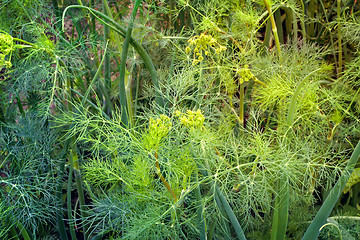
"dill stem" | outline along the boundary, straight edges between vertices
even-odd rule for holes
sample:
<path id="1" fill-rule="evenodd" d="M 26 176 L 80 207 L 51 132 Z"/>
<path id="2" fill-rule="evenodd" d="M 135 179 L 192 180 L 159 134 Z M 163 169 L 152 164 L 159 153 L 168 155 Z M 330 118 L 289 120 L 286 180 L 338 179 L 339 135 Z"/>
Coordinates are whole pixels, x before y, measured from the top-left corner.
<path id="1" fill-rule="evenodd" d="M 280 43 L 280 42 L 277 29 L 275 20 L 272 12 L 271 9 L 270 5 L 267 0 L 263 0 L 269 14 L 270 21 L 272 26 L 273 36 L 274 34 L 275 43 L 278 51 L 280 63 L 282 62 L 281 52 Z"/>
<path id="2" fill-rule="evenodd" d="M 69 222 L 69 229 L 71 237 L 72 240 L 76 240 L 76 236 L 74 226 L 74 222 L 70 222 L 72 221 L 72 212 L 71 199 L 72 201 L 71 194 L 72 179 L 73 173 L 73 167 L 70 166 L 69 171 L 68 181 L 67 190 L 67 211 Z M 72 158 L 71 156 L 70 158 Z M 72 161 L 71 159 L 70 161 Z M 73 165 L 73 162 L 72 163 Z"/>
<path id="3" fill-rule="evenodd" d="M 342 193 L 346 183 L 347 183 L 360 157 L 360 140 L 354 149 L 352 154 L 350 158 L 347 162 L 347 164 L 342 172 L 342 174 L 326 198 L 316 215 L 311 222 L 301 240 L 316 240 L 320 232 L 321 228 L 325 223 L 339 199 Z"/>
<path id="4" fill-rule="evenodd" d="M 342 36 L 341 31 L 340 24 L 338 24 L 338 68 L 337 73 L 339 78 L 341 75 L 343 62 L 342 60 L 343 56 L 342 43 Z M 340 22 L 341 12 L 341 0 L 337 0 L 337 17 Z"/>
<path id="5" fill-rule="evenodd" d="M 80 170 L 79 166 L 78 157 L 76 152 L 75 149 L 71 149 L 69 155 L 69 159 L 70 167 L 75 174 L 75 181 L 78 193 L 78 197 L 80 204 L 80 214 L 83 220 L 87 218 L 87 216 L 85 204 L 85 196 L 84 191 L 82 186 L 82 182 Z M 89 236 L 89 227 L 85 225 L 83 226 L 84 236 L 84 240 L 87 240 Z"/>
<path id="6" fill-rule="evenodd" d="M 119 75 L 120 80 L 119 87 L 119 98 L 121 109 L 121 120 L 123 124 L 127 127 L 129 127 L 129 122 L 131 123 L 132 122 L 128 120 L 132 118 L 130 114 L 129 108 L 130 110 L 134 106 L 130 106 L 128 105 L 132 103 L 130 96 L 126 94 L 126 83 L 125 79 L 126 75 L 126 61 L 129 47 L 132 36 L 132 33 L 134 21 L 137 13 L 137 9 L 138 9 L 141 3 L 141 0 L 136 0 L 131 15 L 130 21 L 127 29 L 125 34 L 125 38 L 122 49 L 121 60 L 119 70 Z"/>
<path id="7" fill-rule="evenodd" d="M 242 127 L 244 127 L 244 84 L 243 82 L 240 86 L 240 95 L 239 112 L 239 122 Z"/>
<path id="8" fill-rule="evenodd" d="M 158 176 L 161 180 L 168 191 L 172 196 L 175 202 L 178 200 L 176 195 L 172 189 L 171 188 L 170 184 L 169 184 L 161 173 L 160 166 L 158 161 L 158 157 L 157 152 L 155 152 L 156 164 L 157 171 L 156 172 Z"/>
<path id="9" fill-rule="evenodd" d="M 104 54 L 105 61 L 104 62 L 104 76 L 105 92 L 107 92 L 109 94 L 111 91 L 111 76 L 110 61 L 110 57 L 109 53 L 105 53 L 107 54 Z M 106 45 L 109 40 L 110 42 L 110 29 L 105 23 L 104 25 L 104 43 L 106 43 Z M 110 17 L 112 17 L 111 15 L 111 11 L 109 11 L 109 8 L 107 0 L 103 0 L 102 2 L 104 14 Z M 106 112 L 108 113 L 110 112 L 110 108 L 108 108 Z M 112 104 L 107 101 L 107 105 Z"/>

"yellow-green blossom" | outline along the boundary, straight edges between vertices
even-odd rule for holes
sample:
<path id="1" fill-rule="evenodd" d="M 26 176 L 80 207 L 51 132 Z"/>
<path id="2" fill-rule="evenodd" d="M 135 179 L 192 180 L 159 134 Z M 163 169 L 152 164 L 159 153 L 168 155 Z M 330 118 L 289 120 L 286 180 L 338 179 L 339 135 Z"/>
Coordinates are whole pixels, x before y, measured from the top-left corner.
<path id="1" fill-rule="evenodd" d="M 143 139 L 144 145 L 147 150 L 152 150 L 158 148 L 163 139 L 163 138 L 167 136 L 172 126 L 170 119 L 170 118 L 162 114 L 161 116 L 160 114 L 160 118 L 155 119 L 150 117 L 148 131 L 143 135 Z"/>
<path id="2" fill-rule="evenodd" d="M 5 32 L 1 31 L 0 32 L 0 69 L 4 67 L 9 68 L 12 66 L 10 61 L 9 60 L 5 60 L 5 57 L 10 54 L 13 49 L 14 49 L 13 40 L 12 36 Z M 10 56 L 9 57 L 10 59 Z"/>
<path id="3" fill-rule="evenodd" d="M 251 72 L 248 65 L 245 65 L 244 68 L 239 71 L 240 77 L 240 84 L 243 84 L 246 80 L 246 82 L 252 79 L 255 79 L 255 77 Z"/>
<path id="4" fill-rule="evenodd" d="M 194 46 L 193 52 L 193 56 L 194 60 L 193 61 L 193 65 L 204 60 L 203 54 L 205 55 L 209 55 L 210 48 L 211 49 L 216 53 L 214 54 L 219 54 L 227 49 L 226 48 L 226 47 L 221 45 L 217 40 L 210 35 L 208 35 L 204 33 L 203 33 L 199 36 L 195 36 L 188 40 L 189 45 L 185 48 L 185 51 L 188 55 L 191 51 L 191 46 Z"/>
<path id="5" fill-rule="evenodd" d="M 180 111 L 176 111 L 175 114 L 175 116 L 179 117 L 180 121 L 181 124 L 187 127 L 192 128 L 202 128 L 205 118 L 201 111 L 201 110 L 197 109 L 199 110 L 193 111 L 189 110 L 188 109 L 186 113 L 181 113 Z"/>
<path id="6" fill-rule="evenodd" d="M 174 114 L 176 117 L 180 117 L 182 113 L 178 110 L 177 109 L 174 113 Z"/>

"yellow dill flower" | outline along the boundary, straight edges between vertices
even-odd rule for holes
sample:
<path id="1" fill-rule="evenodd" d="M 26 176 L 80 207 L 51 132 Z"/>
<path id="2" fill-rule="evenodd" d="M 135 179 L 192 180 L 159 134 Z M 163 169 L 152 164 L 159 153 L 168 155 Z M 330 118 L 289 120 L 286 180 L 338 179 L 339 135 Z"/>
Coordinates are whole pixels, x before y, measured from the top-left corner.
<path id="1" fill-rule="evenodd" d="M 149 150 L 155 149 L 159 147 L 163 139 L 163 138 L 167 136 L 172 126 L 170 119 L 170 118 L 165 115 L 161 114 L 158 119 L 150 118 L 149 121 L 149 126 L 146 133 L 144 133 L 143 138 L 143 142 L 146 149 Z"/>
<path id="2" fill-rule="evenodd" d="M 194 60 L 193 61 L 193 65 L 194 65 L 204 60 L 203 54 L 205 55 L 209 55 L 211 49 L 216 53 L 214 54 L 219 54 L 227 49 L 226 48 L 226 47 L 221 45 L 215 38 L 210 35 L 208 35 L 204 33 L 203 33 L 199 36 L 195 36 L 188 40 L 189 45 L 185 48 L 185 51 L 188 55 L 191 51 L 191 46 L 194 46 L 193 52 L 193 56 Z"/>
<path id="3" fill-rule="evenodd" d="M 13 40 L 12 36 L 5 32 L 1 31 L 0 32 L 0 69 L 4 67 L 9 68 L 12 66 L 11 61 L 7 60 L 5 60 L 5 57 L 10 54 L 13 49 L 14 49 Z M 10 57 L 9 58 L 10 60 Z"/>
<path id="4" fill-rule="evenodd" d="M 199 109 L 195 111 L 189 110 L 185 113 L 184 114 L 179 111 L 176 112 L 180 118 L 179 119 L 181 124 L 187 127 L 192 128 L 202 128 L 205 118 L 200 109 Z"/>
<path id="5" fill-rule="evenodd" d="M 174 113 L 175 117 L 180 117 L 182 113 L 178 110 L 177 109 Z"/>
<path id="6" fill-rule="evenodd" d="M 248 65 L 245 65 L 244 68 L 239 71 L 240 77 L 240 84 L 243 84 L 246 80 L 246 82 L 252 79 L 255 79 L 255 77 L 251 72 Z"/>

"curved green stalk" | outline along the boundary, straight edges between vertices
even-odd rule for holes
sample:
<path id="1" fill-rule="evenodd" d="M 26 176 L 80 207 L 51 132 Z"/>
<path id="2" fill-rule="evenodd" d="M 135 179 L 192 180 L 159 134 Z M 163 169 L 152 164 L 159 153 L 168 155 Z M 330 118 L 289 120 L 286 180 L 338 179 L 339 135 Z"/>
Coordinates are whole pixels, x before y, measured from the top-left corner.
<path id="1" fill-rule="evenodd" d="M 300 22 L 303 38 L 305 42 L 308 37 L 306 31 L 305 22 L 304 24 L 304 19 L 301 19 L 300 17 Z M 303 18 L 305 15 L 305 7 L 303 1 L 304 0 L 298 0 L 299 4 L 300 2 L 301 9 L 303 13 Z"/>
<path id="2" fill-rule="evenodd" d="M 76 240 L 76 236 L 74 228 L 74 225 L 71 219 L 72 219 L 72 217 L 71 196 L 72 177 L 73 173 L 73 160 L 71 154 L 69 158 L 70 160 L 70 165 L 68 181 L 67 192 L 67 208 L 69 223 L 69 229 L 71 237 L 72 240 Z"/>
<path id="3" fill-rule="evenodd" d="M 197 185 L 195 189 L 195 193 L 197 205 L 197 216 L 198 226 L 200 234 L 200 240 L 206 240 L 206 225 L 205 220 L 203 214 L 203 208 L 204 210 L 201 200 L 201 196 L 200 185 Z M 198 184 L 199 182 L 198 177 L 198 173 L 196 171 L 195 176 L 195 180 Z"/>
<path id="4" fill-rule="evenodd" d="M 69 140 L 66 140 L 65 145 L 62 152 L 60 153 L 62 161 L 60 163 L 58 177 L 59 181 L 58 185 L 56 189 L 56 194 L 57 200 L 59 203 L 59 205 L 62 201 L 62 188 L 63 180 L 62 180 L 64 175 L 66 160 L 66 156 L 68 152 L 68 147 L 69 149 L 71 139 L 67 139 Z M 68 240 L 65 225 L 63 218 L 63 212 L 59 210 L 57 214 L 57 225 L 61 240 Z M 59 206 L 60 210 L 61 209 L 63 208 Z"/>
<path id="5" fill-rule="evenodd" d="M 298 24 L 297 17 L 295 11 L 292 11 L 292 16 L 293 20 L 292 18 L 293 22 L 292 24 L 293 26 L 293 43 L 295 47 L 297 45 L 298 37 Z"/>
<path id="6" fill-rule="evenodd" d="M 18 221 L 17 220 L 17 225 L 16 223 L 18 230 L 19 228 L 20 233 L 24 239 L 25 240 L 31 240 L 31 239 L 27 231 L 23 225 L 23 224 Z"/>
<path id="7" fill-rule="evenodd" d="M 276 27 L 277 25 L 277 31 L 279 39 L 279 43 L 282 44 L 284 43 L 284 34 L 282 24 L 280 8 L 279 8 L 274 12 Z"/>
<path id="8" fill-rule="evenodd" d="M 277 48 L 280 62 L 282 62 L 281 50 L 280 46 L 280 42 L 278 34 L 278 30 L 277 29 L 276 24 L 271 8 L 270 4 L 269 4 L 268 0 L 263 0 L 264 3 L 267 9 L 270 19 L 271 24 L 276 46 Z"/>
<path id="9" fill-rule="evenodd" d="M 282 172 L 279 178 L 276 183 L 276 190 L 277 194 L 275 197 L 275 204 L 273 214 L 272 225 L 271 240 L 280 240 L 285 239 L 287 227 L 289 210 L 289 182 L 288 178 L 285 173 Z M 298 97 L 306 80 L 314 73 L 321 69 L 317 69 L 307 75 L 298 85 L 291 100 L 289 107 L 286 124 L 287 124 L 287 127 L 291 127 L 294 121 L 296 105 Z"/>
<path id="10" fill-rule="evenodd" d="M 304 86 L 306 80 L 314 73 L 322 69 L 316 69 L 308 74 L 298 85 L 295 91 L 293 96 L 292 96 L 288 111 L 287 120 L 286 122 L 288 127 L 291 127 L 294 121 L 295 112 L 296 102 L 297 104 L 297 99 L 303 86 Z"/>
<path id="11" fill-rule="evenodd" d="M 245 80 L 244 82 L 240 84 L 240 95 L 239 112 L 239 122 L 242 128 L 243 126 L 244 128 L 244 98 L 245 92 L 244 94 L 245 88 L 244 89 Z"/>
<path id="12" fill-rule="evenodd" d="M 75 174 L 75 180 L 77 188 L 79 201 L 80 203 L 80 212 L 82 219 L 83 220 L 87 218 L 87 216 L 85 204 L 85 198 L 84 191 L 82 185 L 81 174 L 79 168 L 78 157 L 76 151 L 73 149 L 71 149 L 69 154 L 70 166 Z M 87 225 L 83 223 L 84 236 L 84 240 L 88 239 L 89 230 Z"/>
<path id="13" fill-rule="evenodd" d="M 342 41 L 342 35 L 341 31 L 340 24 L 338 24 L 338 67 L 337 71 L 338 77 L 341 75 L 343 62 L 342 57 L 343 59 Z M 340 22 L 341 12 L 341 0 L 337 0 L 337 18 Z"/>
<path id="14" fill-rule="evenodd" d="M 105 54 L 104 55 L 105 59 L 104 64 L 104 72 L 105 88 L 108 94 L 111 90 L 111 79 L 110 62 L 110 58 L 109 53 Z M 110 30 L 108 26 L 104 25 L 104 42 L 107 43 L 109 42 L 110 38 Z M 110 9 L 109 9 L 107 0 L 102 0 L 103 9 L 104 13 L 105 14 L 110 17 L 111 17 L 110 13 L 111 15 Z M 109 113 L 110 109 L 109 108 L 107 112 Z"/>
<path id="15" fill-rule="evenodd" d="M 271 29 L 271 23 L 268 19 L 266 22 L 266 26 L 265 31 L 264 38 L 262 46 L 266 48 L 267 49 L 269 49 L 270 45 Z"/>
<path id="16" fill-rule="evenodd" d="M 289 199 L 289 184 L 287 176 L 283 173 L 282 172 L 280 178 L 277 182 L 277 186 L 276 187 L 277 191 L 277 195 L 275 197 L 275 203 L 272 222 L 271 240 L 281 240 L 285 239 L 288 221 Z"/>
<path id="17" fill-rule="evenodd" d="M 83 99 L 81 103 L 82 103 L 83 106 L 92 88 L 92 86 L 97 78 L 101 71 L 101 67 L 103 64 L 104 63 L 107 49 L 108 43 L 107 43 L 105 47 L 104 53 L 103 57 L 95 74 L 89 85 L 87 90 L 84 95 Z"/>
<path id="18" fill-rule="evenodd" d="M 241 240 L 246 240 L 246 238 L 242 228 L 241 227 L 237 219 L 235 214 L 232 209 L 230 205 L 223 194 L 222 193 L 218 186 L 214 182 L 215 186 L 216 194 L 217 194 L 227 214 L 230 221 L 234 228 L 238 239 Z"/>
<path id="19" fill-rule="evenodd" d="M 141 0 L 136 0 L 136 1 L 131 14 L 131 18 L 127 29 L 123 46 L 122 51 L 120 67 L 120 83 L 119 85 L 120 91 L 119 95 L 121 108 L 121 118 L 122 122 L 125 126 L 129 126 L 128 115 L 128 107 L 130 107 L 127 103 L 126 97 L 125 82 L 125 72 L 127 56 L 132 31 L 133 27 L 134 20 L 141 2 Z"/>
<path id="20" fill-rule="evenodd" d="M 318 234 L 321 227 L 326 223 L 327 219 L 332 211 L 340 196 L 346 184 L 349 179 L 360 156 L 360 140 L 354 150 L 346 166 L 342 175 L 339 179 L 335 185 L 331 190 L 328 196 L 322 205 L 320 209 L 306 231 L 302 239 L 303 240 L 313 240 L 317 239 Z"/>
<path id="21" fill-rule="evenodd" d="M 214 198 L 216 203 L 220 210 L 221 211 L 225 211 L 225 212 L 229 219 L 236 233 L 238 239 L 241 240 L 246 240 L 246 238 L 243 230 L 236 216 L 226 198 L 219 188 L 214 180 L 213 179 L 210 183 L 214 188 L 215 194 Z M 205 161 L 205 166 L 198 164 L 198 168 L 200 172 L 204 177 L 208 177 L 210 175 L 209 173 L 208 162 L 206 158 Z M 195 155 L 195 151 L 191 148 L 192 153 Z"/>
<path id="22" fill-rule="evenodd" d="M 142 45 L 132 37 L 130 35 L 130 43 L 142 59 L 145 65 L 149 71 L 151 76 L 152 81 L 155 88 L 156 94 L 156 102 L 160 107 L 164 108 L 164 100 L 161 94 L 161 90 L 158 83 L 157 74 L 153 63 L 149 55 Z M 94 9 L 85 6 L 77 5 L 73 5 L 67 7 L 64 11 L 62 20 L 64 25 L 64 17 L 68 9 L 75 8 L 79 8 L 86 9 L 102 23 L 105 24 L 116 32 L 125 37 L 126 33 L 126 29 L 112 19 L 100 12 Z"/>

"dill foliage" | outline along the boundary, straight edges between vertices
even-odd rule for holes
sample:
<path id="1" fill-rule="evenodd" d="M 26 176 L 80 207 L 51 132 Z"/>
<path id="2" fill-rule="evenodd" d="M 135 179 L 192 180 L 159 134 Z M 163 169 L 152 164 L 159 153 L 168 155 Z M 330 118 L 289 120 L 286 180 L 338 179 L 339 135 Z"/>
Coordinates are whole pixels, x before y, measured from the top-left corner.
<path id="1" fill-rule="evenodd" d="M 84 1 L 4 0 L 0 5 L 0 239 L 11 239 L 100 239 L 302 239 L 359 238 L 359 149 L 360 131 L 359 38 L 360 32 L 358 3 L 351 1 L 305 1 L 201 0 L 125 1 L 94 0 Z"/>

